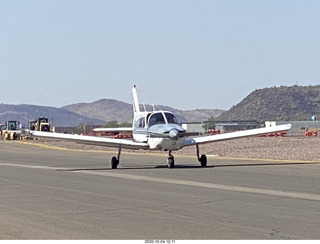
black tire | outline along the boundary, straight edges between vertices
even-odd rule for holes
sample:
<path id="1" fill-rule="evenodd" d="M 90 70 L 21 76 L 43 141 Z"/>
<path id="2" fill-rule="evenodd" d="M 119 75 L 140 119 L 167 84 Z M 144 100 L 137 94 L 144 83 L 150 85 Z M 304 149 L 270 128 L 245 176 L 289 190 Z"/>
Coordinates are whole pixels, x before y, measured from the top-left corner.
<path id="1" fill-rule="evenodd" d="M 113 169 L 117 169 L 117 167 L 119 163 L 119 161 L 116 157 L 112 157 L 111 162 L 111 168 Z"/>
<path id="2" fill-rule="evenodd" d="M 167 160 L 168 166 L 168 168 L 174 168 L 174 157 L 170 156 L 170 158 L 169 156 Z"/>
<path id="3" fill-rule="evenodd" d="M 203 156 L 202 154 L 199 160 L 201 165 L 201 167 L 206 167 L 207 165 L 207 159 L 206 155 L 203 154 Z"/>

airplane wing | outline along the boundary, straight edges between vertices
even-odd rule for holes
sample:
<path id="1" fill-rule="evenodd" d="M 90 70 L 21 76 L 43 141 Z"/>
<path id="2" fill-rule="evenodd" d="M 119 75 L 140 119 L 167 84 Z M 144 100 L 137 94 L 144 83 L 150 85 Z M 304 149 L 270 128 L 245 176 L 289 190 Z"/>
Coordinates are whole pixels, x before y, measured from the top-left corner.
<path id="1" fill-rule="evenodd" d="M 261 135 L 264 135 L 272 133 L 286 131 L 290 129 L 291 128 L 291 124 L 284 124 L 286 125 L 281 125 L 269 127 L 260 128 L 234 132 L 214 135 L 201 137 L 190 138 L 186 140 L 184 146 L 189 146 L 208 143 L 220 141 L 246 137 Z"/>
<path id="2" fill-rule="evenodd" d="M 94 128 L 93 131 L 98 132 L 132 132 L 133 130 L 133 128 L 131 127 L 121 127 L 117 128 Z"/>
<path id="3" fill-rule="evenodd" d="M 136 142 L 131 140 L 121 139 L 108 138 L 102 137 L 90 136 L 71 134 L 53 133 L 49 132 L 35 131 L 29 131 L 30 134 L 35 137 L 51 139 L 58 139 L 72 141 L 83 144 L 86 144 L 102 146 L 119 148 L 128 149 L 138 150 L 139 149 L 148 149 L 149 145 L 146 143 L 140 142 Z"/>

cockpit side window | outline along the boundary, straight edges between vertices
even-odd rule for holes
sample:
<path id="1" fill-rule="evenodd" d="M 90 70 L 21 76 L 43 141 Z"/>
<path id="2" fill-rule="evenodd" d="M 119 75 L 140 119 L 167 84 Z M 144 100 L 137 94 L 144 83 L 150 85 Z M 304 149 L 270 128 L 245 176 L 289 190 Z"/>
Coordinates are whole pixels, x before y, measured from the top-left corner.
<path id="1" fill-rule="evenodd" d="M 139 128 L 144 128 L 145 126 L 145 118 L 143 117 L 139 119 Z"/>
<path id="2" fill-rule="evenodd" d="M 177 119 L 174 114 L 170 113 L 165 113 L 166 118 L 168 123 L 171 124 L 179 124 L 178 120 Z"/>
<path id="3" fill-rule="evenodd" d="M 149 119 L 149 127 L 154 125 L 157 124 L 166 124 L 165 120 L 162 113 L 155 113 L 151 115 Z"/>
<path id="4" fill-rule="evenodd" d="M 143 117 L 141 117 L 135 121 L 135 128 L 144 128 L 145 126 L 145 118 Z"/>

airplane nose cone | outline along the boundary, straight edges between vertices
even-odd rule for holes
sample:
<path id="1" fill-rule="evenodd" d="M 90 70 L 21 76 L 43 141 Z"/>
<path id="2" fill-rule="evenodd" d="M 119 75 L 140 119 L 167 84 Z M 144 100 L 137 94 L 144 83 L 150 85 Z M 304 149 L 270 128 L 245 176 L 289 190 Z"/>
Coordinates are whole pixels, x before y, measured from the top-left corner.
<path id="1" fill-rule="evenodd" d="M 170 129 L 169 135 L 171 139 L 177 140 L 179 135 L 179 134 L 178 130 L 174 129 L 172 129 L 171 131 Z"/>

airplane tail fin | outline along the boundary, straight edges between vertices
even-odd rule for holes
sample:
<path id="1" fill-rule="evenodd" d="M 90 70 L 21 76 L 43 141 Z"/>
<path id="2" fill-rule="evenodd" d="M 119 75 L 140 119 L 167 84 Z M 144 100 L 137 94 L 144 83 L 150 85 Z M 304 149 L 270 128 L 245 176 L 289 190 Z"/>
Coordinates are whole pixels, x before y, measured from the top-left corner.
<path id="1" fill-rule="evenodd" d="M 135 114 L 140 112 L 140 109 L 138 99 L 136 86 L 135 84 L 133 88 L 132 88 L 133 104 L 133 110 Z"/>

